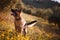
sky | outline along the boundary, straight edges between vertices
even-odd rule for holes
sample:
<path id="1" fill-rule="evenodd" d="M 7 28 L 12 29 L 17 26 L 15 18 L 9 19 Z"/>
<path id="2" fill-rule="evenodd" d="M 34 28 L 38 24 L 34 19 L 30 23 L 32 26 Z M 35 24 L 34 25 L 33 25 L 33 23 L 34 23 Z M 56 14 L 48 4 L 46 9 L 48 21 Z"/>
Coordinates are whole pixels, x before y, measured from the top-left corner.
<path id="1" fill-rule="evenodd" d="M 54 1 L 58 1 L 56 2 L 60 3 L 60 0 L 51 0 Z"/>

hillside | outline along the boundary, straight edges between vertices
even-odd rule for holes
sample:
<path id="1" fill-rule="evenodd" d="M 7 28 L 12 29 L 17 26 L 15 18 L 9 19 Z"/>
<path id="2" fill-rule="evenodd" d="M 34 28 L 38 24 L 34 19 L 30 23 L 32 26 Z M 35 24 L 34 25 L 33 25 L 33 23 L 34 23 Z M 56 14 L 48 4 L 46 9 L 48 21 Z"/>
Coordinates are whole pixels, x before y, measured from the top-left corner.
<path id="1" fill-rule="evenodd" d="M 34 20 L 37 20 L 37 24 L 34 26 L 30 28 L 26 28 L 28 29 L 28 32 L 26 36 L 24 36 L 20 34 L 15 31 L 14 20 L 14 18 L 11 14 L 11 8 L 14 8 L 18 3 L 18 2 L 13 0 L 13 2 L 9 2 L 7 5 L 8 0 L 7 2 L 6 0 L 3 2 L 4 1 L 1 2 L 0 0 L 1 6 L 0 4 L 0 9 L 3 9 L 1 10 L 0 11 L 0 40 L 60 40 L 60 31 L 57 25 L 56 27 L 53 22 L 52 25 L 49 24 L 47 19 L 48 17 L 49 16 L 55 12 L 55 11 L 60 12 L 60 4 L 56 2 L 51 1 L 47 1 L 46 3 L 46 1 L 42 2 L 38 1 L 34 1 L 22 0 L 23 1 L 22 5 L 23 3 L 23 9 L 22 14 L 23 18 L 25 18 L 27 22 L 30 22 Z M 2 4 L 3 4 L 6 3 L 6 5 L 3 6 Z M 9 4 L 10 4 L 10 5 L 9 6 Z"/>
<path id="2" fill-rule="evenodd" d="M 37 0 L 39 1 L 35 0 L 30 1 L 32 0 L 27 1 L 29 0 L 22 0 L 23 3 L 27 5 L 30 5 L 36 8 L 53 8 L 51 7 L 59 5 L 60 7 L 60 4 L 57 2 L 47 0 L 45 1 L 41 1 Z"/>
<path id="3" fill-rule="evenodd" d="M 60 31 L 59 30 L 58 27 L 56 27 L 51 25 L 50 27 L 49 24 L 47 20 L 44 20 L 44 19 L 27 14 L 26 14 L 22 12 L 22 15 L 26 19 L 27 22 L 29 22 L 35 20 L 39 21 L 37 23 L 34 27 L 28 28 L 28 33 L 27 34 L 29 38 L 28 38 L 29 40 L 40 40 L 41 39 L 41 40 L 55 40 L 58 39 L 58 40 L 60 39 Z M 14 21 L 13 21 L 13 16 L 11 16 L 11 14 L 10 14 L 11 12 L 8 13 L 7 11 L 7 15 L 6 14 L 0 14 L 0 20 L 3 19 L 2 21 L 0 21 L 0 24 L 3 24 L 0 26 L 0 30 L 2 34 L 2 30 L 6 30 L 3 32 L 4 33 L 3 35 L 5 35 L 5 36 L 3 36 L 3 39 L 6 36 L 5 33 L 7 33 L 7 32 L 5 32 L 5 31 L 8 31 L 8 33 L 7 36 L 9 36 L 10 35 L 9 32 L 12 32 L 12 34 L 14 34 L 14 36 L 15 36 L 13 39 L 15 39 L 15 37 L 19 38 L 17 36 L 15 36 L 16 33 L 15 32 L 13 33 L 14 30 L 14 23 L 13 23 Z M 2 16 L 4 16 L 3 18 Z M 1 27 L 3 27 L 2 29 Z M 10 36 L 13 37 L 13 36 Z M 18 36 L 21 37 L 21 36 Z M 8 38 L 11 39 L 8 37 Z M 1 36 L 2 37 L 2 35 Z M 51 31 L 52 30 L 52 31 Z M 1 39 L 1 38 L 0 39 Z"/>

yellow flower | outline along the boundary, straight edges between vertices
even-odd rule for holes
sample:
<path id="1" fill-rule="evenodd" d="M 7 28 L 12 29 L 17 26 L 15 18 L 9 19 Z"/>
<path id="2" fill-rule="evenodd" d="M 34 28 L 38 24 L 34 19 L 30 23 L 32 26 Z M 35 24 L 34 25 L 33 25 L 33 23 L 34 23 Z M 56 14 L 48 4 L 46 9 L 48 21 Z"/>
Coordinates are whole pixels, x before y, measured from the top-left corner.
<path id="1" fill-rule="evenodd" d="M 13 38 L 12 36 L 11 40 L 15 39 Z"/>
<path id="2" fill-rule="evenodd" d="M 2 37 L 4 37 L 4 34 L 1 34 Z"/>
<path id="3" fill-rule="evenodd" d="M 7 37 L 7 40 L 9 40 L 9 37 Z"/>

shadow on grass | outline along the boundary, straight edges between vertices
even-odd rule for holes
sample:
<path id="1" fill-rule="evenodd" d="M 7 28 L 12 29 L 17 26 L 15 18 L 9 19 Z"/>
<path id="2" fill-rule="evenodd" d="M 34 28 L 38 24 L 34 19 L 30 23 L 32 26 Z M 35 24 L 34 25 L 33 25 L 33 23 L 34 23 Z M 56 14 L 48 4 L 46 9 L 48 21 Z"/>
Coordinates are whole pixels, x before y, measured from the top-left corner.
<path id="1" fill-rule="evenodd" d="M 60 29 L 59 28 L 57 29 L 58 28 L 54 25 L 50 25 L 46 24 L 45 25 L 37 23 L 37 25 L 40 30 L 43 29 L 45 32 L 54 34 L 59 35 L 60 35 Z"/>

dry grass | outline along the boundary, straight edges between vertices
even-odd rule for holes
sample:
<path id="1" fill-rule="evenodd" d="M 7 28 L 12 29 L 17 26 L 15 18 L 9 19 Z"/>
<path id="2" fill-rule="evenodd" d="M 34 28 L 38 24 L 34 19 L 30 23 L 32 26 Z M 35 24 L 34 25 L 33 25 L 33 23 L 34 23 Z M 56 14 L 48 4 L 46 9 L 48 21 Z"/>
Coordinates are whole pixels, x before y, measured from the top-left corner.
<path id="1" fill-rule="evenodd" d="M 1 17 L 0 20 L 2 19 L 4 20 L 0 21 L 0 40 L 58 40 L 59 38 L 59 36 L 55 34 L 50 32 L 51 31 L 47 32 L 49 31 L 45 31 L 51 29 L 47 27 L 50 27 L 45 25 L 48 25 L 48 22 L 41 18 L 40 18 L 26 14 L 25 15 L 22 11 L 22 16 L 27 20 L 25 21 L 31 22 L 29 21 L 37 20 L 38 21 L 36 25 L 34 27 L 28 28 L 28 32 L 26 36 L 24 37 L 23 35 L 19 34 L 15 31 L 14 30 L 13 15 L 12 17 L 10 14 L 5 15 L 7 14 L 1 14 L 0 17 Z M 9 13 L 10 13 L 10 12 L 9 11 Z M 2 16 L 3 16 L 3 17 L 2 18 Z M 6 18 L 7 17 L 9 18 Z M 7 19 L 8 19 L 8 20 L 7 21 Z M 2 29 L 3 29 L 3 30 L 2 31 Z M 12 31 L 12 29 L 13 29 L 13 30 Z"/>

